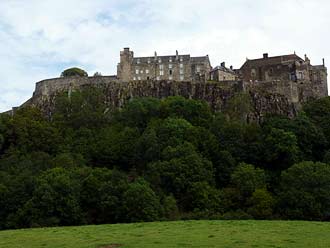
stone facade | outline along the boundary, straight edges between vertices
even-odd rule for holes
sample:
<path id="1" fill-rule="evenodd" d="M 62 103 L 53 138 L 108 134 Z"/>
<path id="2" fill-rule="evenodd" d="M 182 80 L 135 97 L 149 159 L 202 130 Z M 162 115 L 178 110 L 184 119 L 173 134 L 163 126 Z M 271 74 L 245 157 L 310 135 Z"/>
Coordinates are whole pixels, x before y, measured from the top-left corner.
<path id="1" fill-rule="evenodd" d="M 222 62 L 220 66 L 217 66 L 210 71 L 210 75 L 209 77 L 211 81 L 216 81 L 220 82 L 229 81 L 236 81 L 238 80 L 238 76 L 235 71 L 234 71 L 232 66 L 231 65 L 229 69 L 225 66 L 225 62 Z"/>
<path id="2" fill-rule="evenodd" d="M 212 70 L 208 56 L 200 57 L 190 57 L 190 55 L 182 55 L 162 56 L 144 57 L 134 57 L 134 53 L 126 47 L 120 54 L 120 59 L 117 76 L 79 77 L 70 77 L 49 79 L 38 82 L 32 98 L 20 106 L 35 106 L 41 109 L 50 117 L 54 109 L 55 99 L 60 92 L 68 92 L 68 96 L 72 91 L 82 89 L 86 87 L 100 87 L 104 92 L 105 101 L 109 106 L 121 108 L 127 101 L 135 97 L 152 97 L 161 98 L 171 96 L 181 96 L 193 99 L 205 100 L 214 111 L 223 111 L 226 107 L 228 100 L 237 94 L 245 93 L 250 95 L 253 103 L 253 109 L 247 117 L 247 121 L 261 121 L 265 113 L 275 113 L 293 117 L 305 102 L 312 98 L 320 98 L 328 95 L 327 82 L 327 69 L 324 64 L 324 59 L 322 65 L 313 66 L 306 55 L 304 60 L 295 54 L 272 57 L 265 53 L 262 59 L 247 60 L 239 70 L 227 69 L 224 63 Z"/>
<path id="3" fill-rule="evenodd" d="M 238 72 L 240 78 L 243 82 L 247 82 L 259 84 L 269 83 L 265 85 L 265 88 L 272 83 L 278 86 L 273 87 L 273 91 L 277 91 L 279 90 L 283 91 L 281 85 L 286 84 L 291 86 L 285 89 L 286 94 L 290 94 L 292 88 L 296 88 L 299 100 L 298 101 L 302 102 L 306 101 L 310 98 L 320 98 L 328 95 L 327 82 L 327 68 L 326 68 L 323 59 L 323 65 L 312 66 L 309 59 L 305 54 L 304 60 L 295 54 L 272 57 L 268 57 L 268 54 L 264 54 L 263 58 L 251 60 L 247 59 Z M 297 96 L 290 96 L 295 100 Z"/>
<path id="4" fill-rule="evenodd" d="M 192 57 L 189 55 L 181 55 L 176 51 L 176 55 L 162 56 L 158 56 L 156 52 L 153 57 L 134 57 L 134 53 L 128 48 L 124 48 L 124 50 L 120 52 L 120 62 L 117 67 L 117 77 L 122 81 L 130 81 L 153 80 L 160 80 L 183 81 L 208 80 L 209 74 L 211 67 L 208 55 L 200 57 Z"/>

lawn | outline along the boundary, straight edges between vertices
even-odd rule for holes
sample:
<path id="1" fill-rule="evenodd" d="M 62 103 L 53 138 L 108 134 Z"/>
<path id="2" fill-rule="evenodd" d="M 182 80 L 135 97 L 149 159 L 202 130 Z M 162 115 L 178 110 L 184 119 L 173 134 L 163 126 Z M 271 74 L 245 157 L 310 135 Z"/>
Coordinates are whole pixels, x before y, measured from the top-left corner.
<path id="1" fill-rule="evenodd" d="M 4 248 L 25 247 L 23 248 L 56 247 L 98 248 L 137 247 L 238 247 L 318 247 L 330 247 L 330 223 L 293 221 L 180 221 L 178 222 L 163 222 L 107 225 L 74 227 L 46 228 L 2 231 L 0 233 L 0 247 Z"/>

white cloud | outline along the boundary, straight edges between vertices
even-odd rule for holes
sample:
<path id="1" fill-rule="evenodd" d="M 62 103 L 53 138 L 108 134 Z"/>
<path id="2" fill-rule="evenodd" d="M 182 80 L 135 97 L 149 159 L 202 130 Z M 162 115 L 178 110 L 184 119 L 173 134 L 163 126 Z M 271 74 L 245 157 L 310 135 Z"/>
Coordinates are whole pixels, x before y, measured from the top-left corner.
<path id="1" fill-rule="evenodd" d="M 100 0 L 59 0 L 55 1 L 49 0 L 1 0 L 0 5 L 0 38 L 1 42 L 0 59 L 0 112 L 12 106 L 17 106 L 29 98 L 32 94 L 35 82 L 45 78 L 58 76 L 62 70 L 72 65 L 83 67 L 91 74 L 98 70 L 104 75 L 116 73 L 116 65 L 119 59 L 119 52 L 123 47 L 130 46 L 138 56 L 152 55 L 155 50 L 160 54 L 174 53 L 177 48 L 180 53 L 189 53 L 195 56 L 209 54 L 212 64 L 216 65 L 223 61 L 240 68 L 246 57 L 253 58 L 260 57 L 262 53 L 267 52 L 271 55 L 291 53 L 295 51 L 302 57 L 306 52 L 315 64 L 321 63 L 322 58 L 330 59 L 329 36 L 326 31 L 330 24 L 328 16 L 330 9 L 330 2 L 326 0 L 279 0 L 275 2 L 268 0 L 235 0 L 231 1 L 217 0 L 164 1 L 144 0 L 137 1 L 129 0 L 116 1 Z"/>

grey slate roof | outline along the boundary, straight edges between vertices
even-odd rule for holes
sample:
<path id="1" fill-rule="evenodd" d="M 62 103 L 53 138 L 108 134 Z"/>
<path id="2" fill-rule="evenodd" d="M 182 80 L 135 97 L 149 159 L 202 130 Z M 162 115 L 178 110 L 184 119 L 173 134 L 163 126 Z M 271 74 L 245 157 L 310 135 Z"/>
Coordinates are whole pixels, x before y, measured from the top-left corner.
<path id="1" fill-rule="evenodd" d="M 170 60 L 171 57 L 172 61 L 173 62 L 180 61 L 181 57 L 183 62 L 201 63 L 208 59 L 208 56 L 194 57 L 190 57 L 190 55 L 178 55 L 178 60 L 176 60 L 176 55 L 167 55 L 165 56 L 157 56 L 157 62 L 160 58 L 161 59 L 162 63 L 171 61 Z M 133 63 L 136 65 L 139 59 L 139 63 L 148 63 L 148 59 L 151 63 L 155 61 L 155 56 L 150 56 L 148 57 L 134 57 L 133 59 Z"/>

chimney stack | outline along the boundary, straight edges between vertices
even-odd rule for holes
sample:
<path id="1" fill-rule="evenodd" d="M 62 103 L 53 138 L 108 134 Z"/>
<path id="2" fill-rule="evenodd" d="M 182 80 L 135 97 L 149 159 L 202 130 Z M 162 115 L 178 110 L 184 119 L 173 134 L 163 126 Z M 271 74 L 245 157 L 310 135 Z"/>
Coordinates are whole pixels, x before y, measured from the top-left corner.
<path id="1" fill-rule="evenodd" d="M 263 56 L 264 59 L 268 58 L 268 53 L 264 53 Z"/>
<path id="2" fill-rule="evenodd" d="M 225 62 L 222 62 L 221 65 L 221 67 L 225 67 Z"/>
<path id="3" fill-rule="evenodd" d="M 179 57 L 178 50 L 176 50 L 176 51 L 176 60 L 180 59 L 179 58 L 178 55 Z"/>
<path id="4" fill-rule="evenodd" d="M 231 64 L 230 69 L 233 70 L 233 66 Z"/>
<path id="5" fill-rule="evenodd" d="M 157 58 L 157 52 L 155 50 L 154 55 L 154 59 L 156 62 Z"/>
<path id="6" fill-rule="evenodd" d="M 324 58 L 322 59 L 323 65 L 324 67 L 325 65 L 325 59 Z"/>

